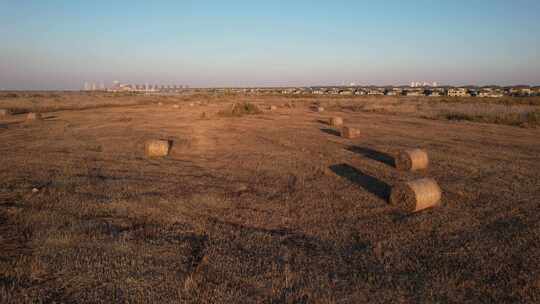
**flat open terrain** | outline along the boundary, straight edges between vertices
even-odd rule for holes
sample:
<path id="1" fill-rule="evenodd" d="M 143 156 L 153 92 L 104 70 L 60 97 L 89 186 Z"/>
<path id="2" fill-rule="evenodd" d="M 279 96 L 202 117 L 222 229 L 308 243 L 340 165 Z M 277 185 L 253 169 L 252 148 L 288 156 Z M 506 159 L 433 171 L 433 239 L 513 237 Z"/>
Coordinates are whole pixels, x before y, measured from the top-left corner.
<path id="1" fill-rule="evenodd" d="M 467 303 L 540 303 L 540 128 L 531 127 L 532 117 L 522 123 L 484 123 L 442 119 L 431 111 L 433 100 L 395 103 L 395 99 L 370 100 L 370 107 L 356 110 L 355 105 L 366 103 L 365 99 L 293 98 L 271 96 L 105 97 L 66 95 L 53 102 L 38 96 L 30 100 L 0 100 L 0 108 L 11 107 L 16 114 L 0 118 L 0 303 L 118 303 Z M 421 177 L 435 178 L 443 190 L 442 204 L 438 208 L 412 215 L 403 215 L 387 202 L 392 185 Z M 401 148 L 426 148 L 432 161 L 428 170 L 410 173 L 395 170 L 392 155 Z M 144 140 L 156 138 L 174 140 L 170 156 L 159 160 L 144 157 Z M 217 113 L 236 101 L 251 101 L 263 108 L 263 114 L 228 117 Z M 330 116 L 342 116 L 346 124 L 360 129 L 363 135 L 353 140 L 342 139 L 326 122 Z M 24 113 L 32 109 L 48 110 L 43 121 L 24 123 Z M 503 110 L 522 115 L 539 107 L 535 102 Z M 310 108 L 317 101 L 328 109 L 320 114 Z M 389 110 L 378 111 L 374 105 L 394 102 Z M 482 103 L 473 109 L 497 108 L 503 105 Z M 272 104 L 279 106 L 275 112 L 265 108 Z M 444 103 L 445 109 L 454 107 L 454 103 Z"/>

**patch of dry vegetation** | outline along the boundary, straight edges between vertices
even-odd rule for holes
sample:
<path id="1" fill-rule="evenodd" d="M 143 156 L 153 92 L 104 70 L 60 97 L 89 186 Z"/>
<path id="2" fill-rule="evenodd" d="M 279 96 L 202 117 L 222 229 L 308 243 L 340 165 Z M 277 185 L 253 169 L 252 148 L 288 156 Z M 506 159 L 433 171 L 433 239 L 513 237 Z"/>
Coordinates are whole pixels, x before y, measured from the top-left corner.
<path id="1" fill-rule="evenodd" d="M 506 125 L 524 127 L 536 127 L 540 126 L 540 109 L 528 112 L 500 113 L 491 113 L 493 112 L 479 114 L 475 114 L 459 112 L 448 112 L 439 114 L 438 118 L 441 118 L 449 120 L 478 122 L 485 123 L 502 124 Z"/>
<path id="2" fill-rule="evenodd" d="M 369 98 L 335 99 L 311 98 L 298 99 L 286 115 L 263 113 L 259 119 L 201 119 L 202 113 L 214 113 L 244 97 L 213 96 L 161 96 L 157 101 L 173 104 L 191 102 L 202 105 L 174 111 L 154 104 L 146 106 L 60 112 L 38 124 L 19 124 L 10 116 L 0 131 L 0 154 L 0 303 L 394 303 L 500 302 L 537 304 L 540 300 L 540 268 L 538 264 L 540 228 L 538 210 L 540 130 L 501 127 L 490 133 L 473 124 L 450 124 L 418 118 L 416 112 L 407 112 L 408 101 L 377 99 L 360 115 L 343 107 L 366 104 Z M 428 150 L 433 161 L 429 173 L 444 189 L 441 208 L 403 218 L 386 201 L 390 185 L 422 177 L 418 172 L 397 173 L 389 153 L 395 148 L 415 147 L 420 144 Z M 321 131 L 321 115 L 308 110 L 313 103 L 329 108 L 334 105 L 348 124 L 362 129 L 366 136 L 354 143 Z M 165 159 L 145 159 L 143 139 L 155 136 L 174 139 L 177 151 Z M 423 100 L 414 105 L 420 113 L 435 114 L 454 105 L 438 103 L 434 109 Z M 288 98 L 256 96 L 249 100 L 254 104 L 284 104 Z M 113 104 L 127 103 L 142 97 L 101 97 Z M 61 104 L 73 106 L 80 97 L 61 96 Z M 370 112 L 406 115 L 407 119 L 393 119 Z M 240 106 L 241 115 L 257 111 L 249 106 Z M 384 103 L 388 111 L 376 109 L 376 101 Z M 460 110 L 473 111 L 464 104 Z"/>
<path id="3" fill-rule="evenodd" d="M 382 114 L 401 115 L 434 119 L 480 122 L 485 123 L 500 124 L 523 127 L 536 127 L 540 125 L 538 117 L 540 110 L 540 98 L 536 97 L 523 98 L 515 97 L 509 97 L 498 99 L 472 98 L 437 98 L 425 97 L 419 98 L 397 97 L 366 97 L 362 99 L 353 99 L 346 101 L 330 101 L 328 108 L 335 111 L 365 112 Z"/>
<path id="4" fill-rule="evenodd" d="M 38 112 L 43 113 L 70 110 L 86 110 L 100 108 L 107 108 L 146 105 L 155 104 L 159 101 L 166 105 L 172 105 L 178 103 L 187 103 L 196 100 L 201 100 L 200 95 L 187 93 L 183 95 L 160 96 L 154 95 L 146 95 L 138 93 L 119 93 L 65 92 L 51 93 L 45 92 L 43 93 L 3 93 L 0 98 L 0 108 L 8 109 L 14 114 L 24 114 L 30 112 Z M 217 97 L 207 97 L 203 100 L 211 100 Z"/>
<path id="5" fill-rule="evenodd" d="M 218 112 L 218 115 L 226 117 L 241 117 L 245 115 L 250 115 L 261 114 L 262 112 L 257 105 L 254 104 L 249 102 L 244 102 L 242 103 L 235 103 L 233 104 L 229 107 Z"/>

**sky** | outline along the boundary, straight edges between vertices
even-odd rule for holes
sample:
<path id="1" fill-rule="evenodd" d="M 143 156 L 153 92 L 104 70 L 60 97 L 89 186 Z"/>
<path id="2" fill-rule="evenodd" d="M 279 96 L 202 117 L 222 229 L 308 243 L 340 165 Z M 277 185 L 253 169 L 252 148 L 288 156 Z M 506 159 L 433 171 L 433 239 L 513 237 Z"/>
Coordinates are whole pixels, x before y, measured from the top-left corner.
<path id="1" fill-rule="evenodd" d="M 0 0 L 0 89 L 80 89 L 85 81 L 110 84 L 114 79 L 125 83 L 187 85 L 192 87 L 337 85 L 354 82 L 363 85 L 399 85 L 417 81 L 427 81 L 450 85 L 474 84 L 485 85 L 540 84 L 540 0 L 389 0 L 367 1 L 358 0 L 220 1 L 150 1 Z"/>

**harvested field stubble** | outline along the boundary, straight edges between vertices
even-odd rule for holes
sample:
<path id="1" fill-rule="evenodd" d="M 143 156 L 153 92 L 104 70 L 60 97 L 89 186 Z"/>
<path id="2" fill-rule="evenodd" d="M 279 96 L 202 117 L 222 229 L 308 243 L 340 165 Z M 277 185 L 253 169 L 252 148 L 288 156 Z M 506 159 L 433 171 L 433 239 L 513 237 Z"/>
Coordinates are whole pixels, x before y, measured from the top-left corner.
<path id="1" fill-rule="evenodd" d="M 371 97 L 341 97 L 213 94 L 158 96 L 59 93 L 55 95 L 17 92 L 17 98 L 0 98 L 0 108 L 18 110 L 14 115 L 0 120 L 0 303 L 413 303 L 540 303 L 540 241 L 538 202 L 540 195 L 540 129 L 420 118 L 415 113 L 353 111 L 345 107 L 371 102 Z M 398 213 L 399 205 L 388 204 L 393 186 L 422 178 L 423 172 L 396 171 L 392 157 L 395 147 L 419 147 L 426 149 L 433 164 L 428 173 L 445 190 L 441 206 L 431 212 Z M 218 117 L 217 112 L 230 110 L 229 105 L 247 100 L 260 105 L 281 105 L 294 100 L 295 107 L 283 111 L 226 119 Z M 321 121 L 334 115 L 342 117 L 349 126 L 361 126 L 362 141 L 341 140 L 338 132 L 321 132 Z M 154 159 L 143 156 L 144 139 L 174 139 L 169 157 Z M 24 113 L 63 109 L 47 115 L 46 123 L 24 125 Z M 416 102 L 419 110 L 443 107 L 440 100 L 424 99 L 397 99 L 396 103 Z M 315 103 L 327 107 L 332 115 L 314 114 Z M 208 102 L 214 106 L 189 108 L 188 103 Z M 416 192 L 414 201 L 408 211 L 419 208 Z M 172 111 L 172 104 L 181 104 L 183 111 Z M 200 119 L 203 111 L 213 119 Z M 157 108 L 158 101 L 168 106 Z"/>

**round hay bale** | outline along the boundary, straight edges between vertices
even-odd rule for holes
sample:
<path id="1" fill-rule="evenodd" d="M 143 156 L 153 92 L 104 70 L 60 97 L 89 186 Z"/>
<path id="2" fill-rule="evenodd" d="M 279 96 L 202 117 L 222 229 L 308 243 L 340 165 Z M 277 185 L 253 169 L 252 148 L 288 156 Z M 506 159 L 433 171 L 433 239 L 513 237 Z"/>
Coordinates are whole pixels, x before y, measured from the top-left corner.
<path id="1" fill-rule="evenodd" d="M 317 109 L 317 113 L 318 111 L 320 113 L 325 111 L 324 107 L 317 107 L 316 111 Z"/>
<path id="2" fill-rule="evenodd" d="M 425 178 L 396 185 L 392 189 L 390 197 L 390 203 L 393 205 L 406 212 L 417 212 L 429 208 L 437 206 L 440 202 L 442 196 L 442 192 L 439 186 L 435 180 L 430 178 Z"/>
<path id="3" fill-rule="evenodd" d="M 173 108 L 177 109 L 181 107 L 178 105 L 173 105 Z"/>
<path id="4" fill-rule="evenodd" d="M 269 107 L 270 111 L 274 111 L 277 110 L 277 106 L 273 105 Z"/>
<path id="5" fill-rule="evenodd" d="M 40 113 L 31 112 L 27 114 L 26 119 L 28 121 L 34 121 L 41 120 L 42 118 L 42 117 L 41 113 Z"/>
<path id="6" fill-rule="evenodd" d="M 0 109 L 0 117 L 5 116 L 7 116 L 11 114 L 9 110 L 5 109 Z"/>
<path id="7" fill-rule="evenodd" d="M 145 142 L 145 155 L 148 157 L 164 157 L 168 155 L 171 147 L 171 142 L 166 140 L 149 140 Z"/>
<path id="8" fill-rule="evenodd" d="M 352 139 L 356 138 L 360 136 L 360 130 L 358 130 L 358 129 L 346 126 L 343 126 L 341 130 L 341 136 L 348 139 Z"/>
<path id="9" fill-rule="evenodd" d="M 163 103 L 162 102 L 158 102 L 157 106 L 158 105 L 159 106 L 163 106 Z"/>
<path id="10" fill-rule="evenodd" d="M 413 171 L 427 168 L 429 164 L 429 160 L 427 152 L 423 150 L 419 149 L 413 149 L 409 150 L 401 151 L 397 156 L 395 160 L 395 164 L 397 169 L 405 171 Z"/>
<path id="11" fill-rule="evenodd" d="M 343 119 L 340 117 L 332 117 L 331 119 L 330 117 L 330 122 L 329 122 L 331 126 L 339 127 L 343 125 Z"/>

